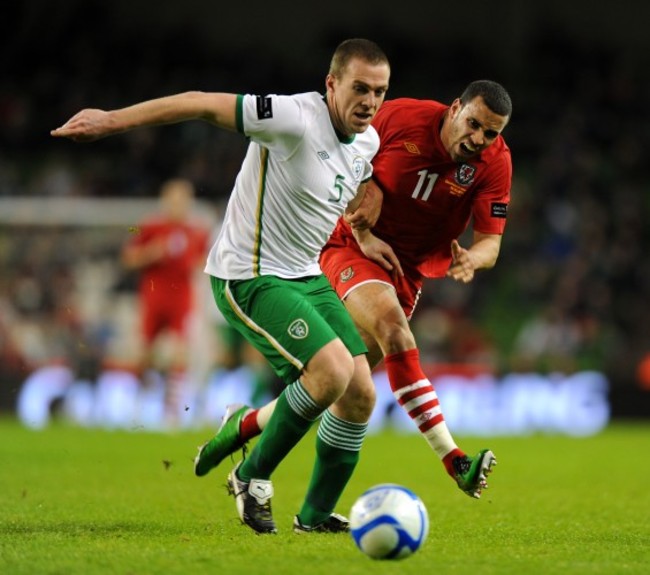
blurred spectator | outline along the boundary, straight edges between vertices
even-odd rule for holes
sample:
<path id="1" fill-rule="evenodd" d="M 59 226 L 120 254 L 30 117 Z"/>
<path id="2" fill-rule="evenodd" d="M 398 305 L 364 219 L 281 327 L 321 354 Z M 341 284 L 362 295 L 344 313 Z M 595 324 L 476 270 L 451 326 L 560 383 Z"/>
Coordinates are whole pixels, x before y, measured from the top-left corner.
<path id="1" fill-rule="evenodd" d="M 545 308 L 539 315 L 533 316 L 524 324 L 515 341 L 515 348 L 513 354 L 512 366 L 515 371 L 548 373 L 549 372 L 572 373 L 575 369 L 575 359 L 580 340 L 578 326 L 558 308 L 549 306 Z"/>

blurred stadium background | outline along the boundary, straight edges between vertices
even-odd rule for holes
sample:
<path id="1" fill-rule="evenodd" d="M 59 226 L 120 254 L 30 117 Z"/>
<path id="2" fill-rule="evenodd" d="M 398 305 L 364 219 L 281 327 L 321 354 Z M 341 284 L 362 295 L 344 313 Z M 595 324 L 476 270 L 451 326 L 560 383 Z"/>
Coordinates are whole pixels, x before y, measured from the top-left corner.
<path id="1" fill-rule="evenodd" d="M 629 0 L 595 6 L 586 0 L 527 3 L 517 1 L 446 3 L 401 2 L 390 9 L 337 1 L 314 5 L 292 2 L 213 3 L 196 0 L 174 1 L 29 0 L 8 6 L 0 46 L 0 410 L 14 414 L 30 381 L 41 403 L 31 416 L 34 427 L 47 422 L 56 401 L 69 400 L 68 413 L 84 422 L 108 374 L 108 388 L 123 390 L 117 407 L 105 407 L 108 421 L 125 422 L 122 401 L 132 399 L 139 383 L 128 376 L 137 314 L 134 277 L 121 269 L 118 254 L 131 226 L 155 206 L 159 184 L 170 176 L 186 176 L 197 185 L 200 212 L 217 222 L 245 149 L 245 140 L 197 122 L 130 133 L 86 146 L 51 139 L 48 132 L 83 107 L 115 108 L 145 99 L 187 90 L 287 93 L 321 89 L 332 49 L 345 37 L 365 36 L 376 40 L 388 53 L 394 70 L 389 97 L 412 96 L 451 102 L 469 81 L 485 77 L 501 81 L 513 95 L 514 116 L 504 135 L 513 152 L 514 184 L 507 228 L 499 263 L 466 287 L 442 280 L 428 283 L 413 323 L 423 355 L 441 393 L 452 427 L 476 433 L 525 432 L 536 429 L 590 434 L 613 418 L 649 417 L 650 411 L 650 225 L 650 186 L 648 175 L 650 71 L 650 37 L 647 33 L 648 7 Z M 191 424 L 210 421 L 231 397 L 212 360 L 211 334 L 219 320 L 207 295 L 197 316 Z M 381 416 L 391 413 L 388 397 Z"/>

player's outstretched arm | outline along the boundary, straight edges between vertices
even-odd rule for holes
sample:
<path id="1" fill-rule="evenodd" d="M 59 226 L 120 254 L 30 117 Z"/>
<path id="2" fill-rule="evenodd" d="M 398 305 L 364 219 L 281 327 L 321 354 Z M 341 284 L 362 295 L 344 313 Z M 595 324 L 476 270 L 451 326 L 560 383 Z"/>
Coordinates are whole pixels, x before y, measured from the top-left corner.
<path id="1" fill-rule="evenodd" d="M 76 114 L 60 127 L 51 131 L 53 137 L 64 137 L 80 142 L 94 141 L 109 136 L 137 128 L 176 123 L 189 120 L 204 120 L 226 129 L 236 130 L 236 95 L 223 93 L 188 92 L 146 101 L 120 109 L 108 111 L 97 109 L 85 109 Z"/>

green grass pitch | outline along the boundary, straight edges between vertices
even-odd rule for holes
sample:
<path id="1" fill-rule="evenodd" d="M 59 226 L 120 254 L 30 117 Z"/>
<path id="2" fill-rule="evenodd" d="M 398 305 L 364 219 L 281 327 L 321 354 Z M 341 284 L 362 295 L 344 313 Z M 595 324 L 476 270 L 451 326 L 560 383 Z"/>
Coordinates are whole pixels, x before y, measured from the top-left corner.
<path id="1" fill-rule="evenodd" d="M 420 552 L 402 561 L 373 561 L 360 554 L 348 535 L 297 535 L 291 532 L 292 515 L 298 510 L 311 469 L 314 435 L 307 436 L 275 473 L 274 515 L 280 531 L 276 536 L 257 536 L 239 523 L 232 498 L 226 495 L 225 478 L 232 464 L 228 461 L 204 478 L 195 478 L 191 464 L 197 445 L 209 436 L 209 430 L 162 434 L 89 430 L 56 425 L 39 432 L 26 430 L 10 419 L 0 420 L 0 572 L 4 575 L 90 575 L 201 574 L 254 575 L 457 574 L 546 574 L 650 574 L 650 424 L 614 424 L 597 436 L 582 438 L 538 435 L 494 438 L 456 437 L 462 447 L 471 453 L 485 446 L 494 450 L 499 463 L 481 500 L 472 500 L 458 490 L 421 437 L 386 432 L 368 437 L 359 466 L 336 511 L 347 514 L 356 496 L 371 485 L 386 482 L 402 483 L 420 495 L 429 511 L 432 529 Z"/>

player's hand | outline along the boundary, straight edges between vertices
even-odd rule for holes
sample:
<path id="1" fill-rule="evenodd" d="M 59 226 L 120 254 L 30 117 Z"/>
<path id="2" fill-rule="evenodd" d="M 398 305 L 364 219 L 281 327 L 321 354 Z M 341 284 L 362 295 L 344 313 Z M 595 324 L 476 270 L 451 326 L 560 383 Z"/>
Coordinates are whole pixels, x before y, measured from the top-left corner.
<path id="1" fill-rule="evenodd" d="M 84 109 L 75 115 L 59 128 L 55 129 L 50 132 L 53 137 L 65 137 L 77 142 L 89 142 L 99 139 L 112 133 L 110 117 L 110 113 L 99 109 Z"/>
<path id="2" fill-rule="evenodd" d="M 461 247 L 457 240 L 453 240 L 451 244 L 452 258 L 452 263 L 446 274 L 446 276 L 462 283 L 468 283 L 473 280 L 475 272 L 475 266 L 470 251 Z"/>
<path id="3" fill-rule="evenodd" d="M 403 276 L 404 274 L 399 260 L 390 245 L 375 236 L 371 232 L 367 231 L 362 234 L 355 234 L 360 247 L 365 256 L 369 259 L 376 262 L 385 269 L 394 273 L 394 275 Z"/>
<path id="4" fill-rule="evenodd" d="M 353 212 L 345 213 L 344 216 L 345 221 L 355 230 L 364 230 L 372 228 L 376 223 L 380 215 L 383 199 L 383 194 L 373 181 L 369 181 L 365 187 L 365 192 L 360 204 Z"/>

